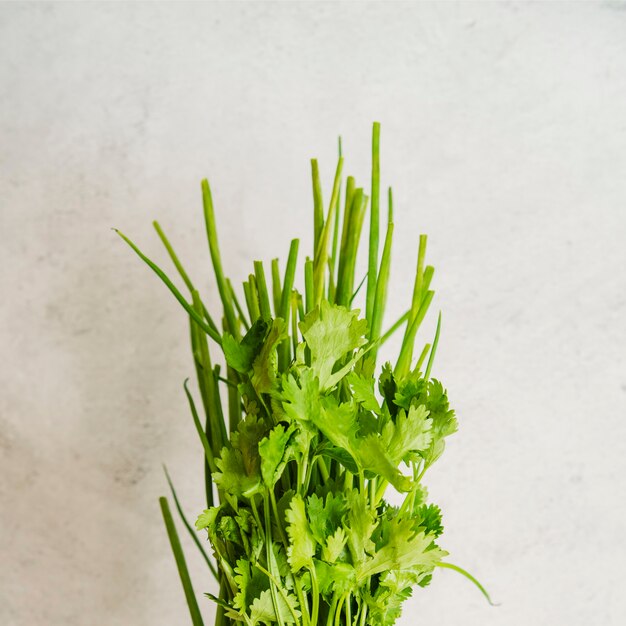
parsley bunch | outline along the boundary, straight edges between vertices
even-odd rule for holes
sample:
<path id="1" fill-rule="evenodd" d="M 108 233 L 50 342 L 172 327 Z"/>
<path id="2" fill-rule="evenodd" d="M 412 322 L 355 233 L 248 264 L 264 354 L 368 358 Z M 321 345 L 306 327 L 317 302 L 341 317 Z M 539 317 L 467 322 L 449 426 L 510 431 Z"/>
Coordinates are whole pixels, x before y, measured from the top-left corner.
<path id="1" fill-rule="evenodd" d="M 441 326 L 440 316 L 432 345 L 426 344 L 414 363 L 415 337 L 432 301 L 433 267 L 425 265 L 426 235 L 419 238 L 416 275 L 407 312 L 385 332 L 381 332 L 387 294 L 394 223 L 391 189 L 388 195 L 388 217 L 382 252 L 379 256 L 379 124 L 373 124 L 371 198 L 349 176 L 343 186 L 341 149 L 330 200 L 325 211 L 317 162 L 313 159 L 314 253 L 304 261 L 303 292 L 295 286 L 299 241 L 292 240 L 284 275 L 280 271 L 278 258 L 272 261 L 270 282 L 259 260 L 243 286 L 244 308 L 223 272 L 210 187 L 206 179 L 202 184 L 205 222 L 216 281 L 223 307 L 221 326 L 214 321 L 158 223 L 154 225 L 192 298 L 185 298 L 167 275 L 122 234 L 118 233 L 167 285 L 189 315 L 191 344 L 202 408 L 198 409 L 185 382 L 191 413 L 203 448 L 207 507 L 194 526 L 206 531 L 214 554 L 210 558 L 185 516 L 168 474 L 173 497 L 181 518 L 219 584 L 219 598 L 208 594 L 218 605 L 216 626 L 241 622 L 247 625 L 346 626 L 393 625 L 414 585 L 427 586 L 436 567 L 448 567 L 463 574 L 484 590 L 468 572 L 441 560 L 448 554 L 437 544 L 443 529 L 440 508 L 428 503 L 423 478 L 429 467 L 443 454 L 446 438 L 458 429 L 443 384 L 430 377 Z M 167 499 L 161 498 L 161 507 L 194 625 L 203 623 Z M 399 357 L 376 374 L 376 352 L 390 335 L 405 327 Z M 370 219 L 367 276 L 355 287 L 356 260 L 368 202 Z M 384 499 L 389 488 L 403 495 L 401 506 L 393 506 Z M 352 304 L 365 282 L 364 317 Z M 222 352 L 224 368 L 213 361 L 211 341 Z"/>

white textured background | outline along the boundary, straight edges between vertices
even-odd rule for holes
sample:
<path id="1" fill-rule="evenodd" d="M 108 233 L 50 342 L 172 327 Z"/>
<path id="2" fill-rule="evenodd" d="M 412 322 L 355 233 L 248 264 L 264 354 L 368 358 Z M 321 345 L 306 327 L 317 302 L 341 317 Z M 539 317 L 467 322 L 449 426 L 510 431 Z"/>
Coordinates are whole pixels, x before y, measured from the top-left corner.
<path id="1" fill-rule="evenodd" d="M 225 267 L 237 281 L 247 275 L 252 258 L 286 257 L 289 237 L 299 234 L 307 251 L 310 216 L 309 156 L 319 156 L 327 184 L 333 172 L 337 134 L 342 133 L 348 169 L 367 185 L 371 121 L 381 120 L 383 182 L 395 185 L 397 229 L 389 320 L 407 307 L 418 232 L 429 232 L 429 260 L 436 265 L 436 306 L 445 312 L 436 375 L 445 380 L 462 426 L 429 478 L 432 497 L 445 512 L 444 546 L 485 583 L 501 606 L 493 610 L 465 580 L 445 570 L 411 600 L 402 624 L 542 626 L 626 624 L 623 575 L 626 558 L 626 276 L 626 4 L 617 1 L 585 4 L 99 4 L 4 4 L 0 6 L 0 455 L 0 623 L 4 626 L 172 626 L 189 622 L 156 499 L 166 491 L 160 463 L 167 462 L 191 517 L 202 507 L 201 457 L 180 384 L 191 371 L 185 316 L 162 286 L 108 228 L 119 226 L 169 268 L 149 221 L 158 217 L 207 296 L 216 298 L 203 235 L 199 179 L 207 174 L 213 182 Z M 213 588 L 189 547 L 197 591 Z"/>

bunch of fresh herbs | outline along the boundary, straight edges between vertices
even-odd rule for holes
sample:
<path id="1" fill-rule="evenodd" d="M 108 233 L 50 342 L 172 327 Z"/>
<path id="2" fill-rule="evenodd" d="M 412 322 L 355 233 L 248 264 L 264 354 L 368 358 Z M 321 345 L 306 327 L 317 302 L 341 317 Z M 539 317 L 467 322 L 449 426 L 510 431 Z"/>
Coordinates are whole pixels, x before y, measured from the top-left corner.
<path id="1" fill-rule="evenodd" d="M 422 478 L 443 452 L 446 438 L 458 429 L 444 386 L 431 375 L 441 324 L 440 316 L 434 338 L 413 359 L 417 333 L 431 303 L 434 268 L 425 264 L 426 236 L 419 237 L 416 275 L 405 314 L 383 333 L 394 225 L 392 195 L 389 189 L 386 230 L 380 255 L 380 217 L 379 124 L 373 124 L 371 196 L 349 176 L 343 186 L 341 148 L 330 199 L 325 208 L 317 161 L 312 160 L 313 200 L 313 254 L 303 262 L 303 291 L 296 286 L 299 240 L 292 240 L 284 274 L 273 258 L 268 279 L 263 263 L 257 260 L 243 287 L 243 306 L 222 267 L 210 186 L 202 181 L 204 215 L 210 253 L 223 310 L 215 322 L 158 223 L 153 224 L 191 297 L 185 297 L 168 277 L 123 234 L 118 233 L 160 277 L 187 312 L 201 408 L 197 407 L 188 386 L 184 387 L 204 454 L 207 509 L 198 516 L 195 531 L 186 519 L 168 474 L 174 503 L 219 586 L 216 626 L 236 623 L 311 626 L 394 625 L 414 585 L 427 586 L 436 567 L 454 568 L 483 589 L 466 571 L 443 560 L 448 554 L 437 544 L 443 529 L 440 508 L 428 502 Z M 160 498 L 162 511 L 194 626 L 203 623 L 167 498 Z M 377 351 L 386 339 L 403 328 L 403 338 L 397 361 L 376 368 Z M 368 204 L 369 232 L 366 276 L 358 285 L 355 281 L 356 261 Z M 400 506 L 391 506 L 384 497 L 390 488 L 403 495 Z M 206 529 L 213 553 L 210 558 L 195 533 Z M 357 297 L 364 299 L 364 316 L 353 304 Z M 212 358 L 216 349 L 223 358 L 223 367 Z"/>

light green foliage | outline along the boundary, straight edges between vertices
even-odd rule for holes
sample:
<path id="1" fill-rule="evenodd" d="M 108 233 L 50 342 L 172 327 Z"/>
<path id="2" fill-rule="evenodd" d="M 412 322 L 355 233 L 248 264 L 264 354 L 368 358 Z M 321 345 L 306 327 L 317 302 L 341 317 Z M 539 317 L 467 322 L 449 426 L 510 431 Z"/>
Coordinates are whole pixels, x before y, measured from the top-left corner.
<path id="1" fill-rule="evenodd" d="M 305 509 L 304 501 L 300 495 L 296 495 L 291 499 L 291 504 L 286 513 L 287 524 L 287 532 L 289 536 L 289 545 L 287 549 L 288 559 L 294 573 L 298 572 L 301 568 L 312 565 L 312 559 L 315 553 L 316 543 L 310 528 Z"/>
<path id="2" fill-rule="evenodd" d="M 265 340 L 263 343 L 259 352 L 252 364 L 253 373 L 251 377 L 251 381 L 257 393 L 266 393 L 272 391 L 275 387 L 277 380 L 277 364 L 278 360 L 277 351 L 277 347 L 280 342 L 288 337 L 285 328 L 285 322 L 278 318 L 273 320 L 271 327 Z"/>
<path id="3" fill-rule="evenodd" d="M 267 321 L 259 317 L 239 343 L 230 333 L 224 333 L 222 340 L 222 347 L 227 363 L 238 372 L 243 373 L 247 373 L 251 368 L 252 364 L 259 353 L 270 327 Z"/>
<path id="4" fill-rule="evenodd" d="M 375 546 L 372 540 L 372 536 L 376 527 L 376 517 L 367 505 L 367 501 L 357 489 L 353 489 L 347 493 L 347 502 L 348 506 L 345 522 L 345 527 L 351 559 L 351 563 L 356 567 L 360 567 L 363 562 L 371 555 L 375 552 Z"/>
<path id="5" fill-rule="evenodd" d="M 239 449 L 230 449 L 225 447 L 222 451 L 221 458 L 217 460 L 218 471 L 214 475 L 214 479 L 220 490 L 233 495 L 242 496 L 249 496 L 259 491 L 260 486 L 260 478 L 253 465 L 249 470 L 245 468 L 243 455 Z"/>
<path id="6" fill-rule="evenodd" d="M 322 388 L 326 387 L 331 379 L 331 374 L 336 363 L 345 356 L 366 343 L 365 335 L 367 328 L 367 321 L 358 317 L 358 311 L 352 311 L 340 306 L 331 306 L 327 301 L 323 300 L 319 308 L 315 309 L 304 318 L 299 327 L 311 354 L 311 366 L 319 380 Z"/>
<path id="7" fill-rule="evenodd" d="M 346 377 L 350 385 L 354 399 L 366 410 L 371 411 L 377 414 L 381 412 L 380 406 L 374 392 L 374 382 L 373 378 L 366 378 L 357 374 L 356 372 L 352 372 Z"/>
<path id="8" fill-rule="evenodd" d="M 294 420 L 302 422 L 311 421 L 315 423 L 319 421 L 321 408 L 319 388 L 319 380 L 310 368 L 303 368 L 299 372 L 297 381 L 294 374 L 286 374 L 283 379 L 282 393 L 279 395 L 282 400 L 282 406 L 287 416 Z"/>
<path id="9" fill-rule="evenodd" d="M 288 443 L 294 431 L 294 427 L 290 427 L 287 431 L 280 423 L 270 432 L 268 437 L 264 438 L 258 445 L 259 453 L 261 457 L 261 471 L 264 483 L 269 489 L 273 488 L 277 481 L 281 476 L 285 466 L 289 459 L 289 454 Z"/>
<path id="10" fill-rule="evenodd" d="M 403 460 L 407 460 L 410 452 L 422 452 L 428 448 L 432 440 L 431 430 L 432 420 L 428 418 L 428 411 L 424 405 L 411 405 L 407 411 L 401 409 L 398 413 L 395 420 L 387 422 L 383 428 L 382 441 L 392 461 L 396 464 Z"/>
<path id="11" fill-rule="evenodd" d="M 358 571 L 359 578 L 366 578 L 378 573 L 394 570 L 422 569 L 426 571 L 431 570 L 447 553 L 436 546 L 433 541 L 434 537 L 422 531 L 416 531 L 414 519 L 404 518 L 397 516 L 389 521 L 382 519 L 380 531 L 385 540 L 383 544 L 377 547 L 375 554 L 361 565 Z"/>
<path id="12" fill-rule="evenodd" d="M 286 596 L 286 600 L 280 595 L 277 596 L 277 612 L 275 609 L 270 592 L 266 590 L 261 593 L 259 597 L 255 599 L 250 607 L 250 616 L 253 624 L 265 624 L 278 622 L 277 613 L 283 623 L 292 624 L 301 615 L 297 608 L 297 602 L 294 596 L 290 594 Z M 291 606 L 291 611 L 288 607 Z M 292 614 L 292 610 L 295 615 Z"/>
<path id="13" fill-rule="evenodd" d="M 386 332 L 381 332 L 388 288 L 394 288 L 390 271 L 392 220 L 391 206 L 382 257 L 378 254 L 380 194 L 379 125 L 374 130 L 368 271 L 363 292 L 354 291 L 356 258 L 368 198 L 350 176 L 346 184 L 345 203 L 341 202 L 342 160 L 337 168 L 329 203 L 325 208 L 317 163 L 313 161 L 314 249 L 300 272 L 296 269 L 298 240 L 292 241 L 284 277 L 280 277 L 278 260 L 273 260 L 270 295 L 261 262 L 255 262 L 240 301 L 222 266 L 209 183 L 202 184 L 209 247 L 223 309 L 221 334 L 159 227 L 158 233 L 194 300 L 191 305 L 157 265 L 148 263 L 188 312 L 204 416 L 200 419 L 187 388 L 195 424 L 206 452 L 205 481 L 208 507 L 197 519 L 196 528 L 207 532 L 217 566 L 220 589 L 216 626 L 246 625 L 349 626 L 389 626 L 394 624 L 413 588 L 427 586 L 436 567 L 448 567 L 479 583 L 460 567 L 442 562 L 447 553 L 436 544 L 443 531 L 440 508 L 427 502 L 424 474 L 444 451 L 446 439 L 457 430 L 457 421 L 442 383 L 430 377 L 441 328 L 440 317 L 432 351 L 427 345 L 411 371 L 415 336 L 432 299 L 432 268 L 425 265 L 426 237 L 420 236 L 416 278 L 412 293 L 406 293 L 407 312 Z M 405 328 L 398 359 L 377 370 L 376 358 L 384 341 L 404 324 Z M 400 507 L 391 507 L 385 499 L 388 486 L 403 494 Z M 211 357 L 205 333 L 220 347 L 227 367 L 220 369 L 221 357 Z M 187 572 L 183 582 L 188 598 L 192 585 Z M 195 624 L 199 614 L 191 601 L 190 608 Z M 134 244 L 125 238 L 141 258 L 149 262 Z M 359 299 L 364 316 L 352 304 Z M 428 355 L 425 375 L 420 367 Z"/>

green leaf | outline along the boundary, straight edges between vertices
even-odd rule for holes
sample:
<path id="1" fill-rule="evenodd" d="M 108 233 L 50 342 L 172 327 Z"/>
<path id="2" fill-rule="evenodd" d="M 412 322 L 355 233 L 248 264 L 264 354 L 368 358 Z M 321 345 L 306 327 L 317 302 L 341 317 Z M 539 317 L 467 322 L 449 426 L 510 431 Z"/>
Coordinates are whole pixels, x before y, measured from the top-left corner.
<path id="1" fill-rule="evenodd" d="M 289 563 L 293 572 L 296 573 L 304 567 L 311 567 L 316 548 L 316 543 L 311 531 L 308 520 L 306 515 L 304 502 L 301 496 L 297 494 L 292 499 L 289 507 L 286 511 L 286 518 L 288 523 L 287 530 L 290 541 L 287 551 Z"/>
<path id="2" fill-rule="evenodd" d="M 323 561 L 315 560 L 314 565 L 321 592 L 325 597 L 330 599 L 334 593 L 341 595 L 353 591 L 357 585 L 355 568 L 351 564 L 341 562 L 329 564 Z"/>
<path id="3" fill-rule="evenodd" d="M 232 445 L 241 451 L 246 469 L 249 474 L 259 469 L 260 465 L 260 458 L 258 445 L 267 433 L 268 427 L 265 421 L 253 416 L 246 416 L 245 420 L 240 421 L 235 432 L 231 436 Z"/>
<path id="4" fill-rule="evenodd" d="M 270 624 L 279 621 L 274 608 L 274 603 L 270 591 L 266 590 L 261 593 L 252 603 L 250 607 L 250 617 L 254 625 L 259 624 Z M 277 595 L 276 600 L 278 608 L 278 612 L 283 623 L 293 624 L 294 620 L 292 614 L 287 603 L 287 601 L 298 618 L 301 615 L 297 608 L 297 599 L 291 594 L 286 595 L 287 600 L 286 602 L 282 595 Z"/>
<path id="5" fill-rule="evenodd" d="M 344 527 L 347 537 L 347 543 L 354 565 L 357 567 L 361 565 L 369 555 L 373 554 L 375 550 L 375 545 L 371 538 L 375 529 L 376 523 L 372 512 L 366 504 L 364 496 L 355 489 L 348 492 L 347 497 L 347 515 L 344 523 Z"/>
<path id="6" fill-rule="evenodd" d="M 406 458 L 409 452 L 422 452 L 428 448 L 432 439 L 431 431 L 432 419 L 428 419 L 428 411 L 424 405 L 411 406 L 408 411 L 400 410 L 394 422 L 390 421 L 383 427 L 382 440 L 384 445 L 394 463 L 398 463 Z"/>
<path id="7" fill-rule="evenodd" d="M 227 362 L 232 368 L 241 373 L 247 374 L 252 368 L 253 361 L 258 354 L 268 333 L 270 325 L 266 320 L 259 317 L 239 343 L 230 333 L 224 333 L 222 341 L 222 348 Z"/>
<path id="8" fill-rule="evenodd" d="M 386 402 L 389 410 L 392 415 L 395 415 L 396 407 L 395 409 L 394 398 L 396 393 L 397 385 L 390 363 L 388 362 L 383 365 L 381 374 L 378 382 L 379 390 L 383 398 Z"/>
<path id="9" fill-rule="evenodd" d="M 279 424 L 260 442 L 258 447 L 261 458 L 261 471 L 265 485 L 269 488 L 272 489 L 282 474 L 285 466 L 289 459 L 288 444 L 294 430 L 293 426 L 286 430 L 283 426 Z"/>
<path id="10" fill-rule="evenodd" d="M 343 528 L 338 527 L 333 534 L 328 537 L 324 546 L 322 546 L 322 556 L 323 560 L 329 563 L 335 563 L 342 555 L 346 544 L 347 538 Z"/>
<path id="11" fill-rule="evenodd" d="M 422 527 L 426 533 L 435 537 L 439 537 L 443 533 L 442 517 L 440 508 L 434 504 L 427 505 L 423 504 L 417 510 L 417 519 L 420 527 Z"/>
<path id="12" fill-rule="evenodd" d="M 307 511 L 310 522 L 311 531 L 317 542 L 323 545 L 332 534 L 341 526 L 343 518 L 346 512 L 346 503 L 345 498 L 342 493 L 327 493 L 325 500 L 314 494 L 307 499 Z"/>
<path id="13" fill-rule="evenodd" d="M 320 306 L 307 315 L 299 327 L 311 354 L 311 367 L 319 379 L 321 389 L 325 387 L 333 371 L 335 364 L 349 353 L 368 342 L 364 336 L 367 330 L 367 322 L 358 318 L 358 310 L 350 311 L 344 307 L 330 304 L 326 301 L 322 301 Z"/>
<path id="14" fill-rule="evenodd" d="M 215 531 L 216 526 L 216 522 L 217 516 L 220 510 L 220 507 L 212 507 L 212 508 L 204 510 L 198 517 L 195 523 L 196 530 L 211 529 Z"/>
<path id="15" fill-rule="evenodd" d="M 359 404 L 366 410 L 371 411 L 377 414 L 381 413 L 380 405 L 379 404 L 374 393 L 374 382 L 372 378 L 367 378 L 360 376 L 353 372 L 348 375 L 347 379 L 352 391 L 354 397 Z"/>
<path id="16" fill-rule="evenodd" d="M 261 476 L 253 465 L 251 469 L 251 473 L 248 473 L 244 464 L 244 458 L 240 450 L 223 447 L 221 454 L 221 458 L 216 461 L 219 471 L 214 474 L 214 480 L 220 489 L 233 495 L 250 497 L 261 490 Z"/>
<path id="17" fill-rule="evenodd" d="M 411 486 L 411 480 L 402 474 L 397 467 L 397 463 L 391 458 L 384 442 L 378 434 L 371 434 L 361 440 L 358 445 L 356 458 L 362 467 L 384 478 L 396 488 L 399 492 L 406 492 L 410 490 Z"/>
<path id="18" fill-rule="evenodd" d="M 391 571 L 380 574 L 380 584 L 373 596 L 368 594 L 366 600 L 369 610 L 367 623 L 372 626 L 393 626 L 402 613 L 402 605 L 411 595 L 411 586 L 423 578 L 423 575 L 402 571 Z"/>
<path id="19" fill-rule="evenodd" d="M 395 517 L 388 524 L 387 534 L 388 542 L 377 550 L 375 555 L 362 564 L 358 571 L 359 581 L 388 570 L 399 570 L 413 568 L 419 568 L 426 571 L 432 570 L 435 566 L 447 553 L 433 543 L 433 537 L 421 531 L 416 532 L 414 521 L 409 518 Z"/>
<path id="20" fill-rule="evenodd" d="M 274 390 L 277 384 L 277 345 L 284 339 L 288 337 L 286 330 L 284 321 L 279 318 L 272 320 L 272 324 L 259 353 L 254 360 L 252 368 L 253 372 L 251 379 L 253 385 L 258 394 L 268 393 Z"/>
<path id="21" fill-rule="evenodd" d="M 253 624 L 263 623 L 267 624 L 276 621 L 276 616 L 273 602 L 271 594 L 268 589 L 260 594 L 260 596 L 254 600 L 250 607 L 250 616 Z"/>
<path id="22" fill-rule="evenodd" d="M 234 579 L 238 587 L 238 591 L 233 600 L 233 606 L 243 612 L 247 612 L 256 597 L 257 598 L 265 591 L 269 589 L 269 579 L 256 568 L 252 567 L 251 563 L 246 559 L 243 558 L 238 560 L 235 569 L 235 575 Z"/>
<path id="23" fill-rule="evenodd" d="M 408 491 L 411 484 L 410 480 L 401 474 L 397 467 L 390 457 L 383 441 L 377 433 L 364 437 L 358 437 L 359 425 L 357 418 L 355 403 L 344 403 L 339 405 L 333 396 L 322 397 L 322 408 L 314 423 L 334 445 L 346 451 L 356 462 L 358 467 L 363 470 L 367 470 L 386 478 L 398 491 Z"/>
<path id="24" fill-rule="evenodd" d="M 353 474 L 359 473 L 359 468 L 354 458 L 346 450 L 325 443 L 317 448 L 317 452 L 321 455 L 337 461 L 346 469 Z"/>
<path id="25" fill-rule="evenodd" d="M 347 403 L 339 404 L 334 397 L 328 396 L 322 398 L 322 408 L 317 416 L 315 416 L 314 423 L 334 445 L 347 451 L 356 459 L 356 437 L 358 430 L 358 424 L 356 418 L 356 405 L 353 403 Z"/>
<path id="26" fill-rule="evenodd" d="M 298 381 L 293 374 L 286 374 L 283 378 L 281 396 L 283 403 L 283 408 L 287 416 L 293 420 L 304 422 L 311 421 L 315 422 L 318 421 L 320 412 L 320 402 L 319 381 L 313 371 L 307 367 L 300 370 Z"/>

